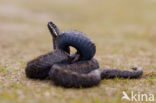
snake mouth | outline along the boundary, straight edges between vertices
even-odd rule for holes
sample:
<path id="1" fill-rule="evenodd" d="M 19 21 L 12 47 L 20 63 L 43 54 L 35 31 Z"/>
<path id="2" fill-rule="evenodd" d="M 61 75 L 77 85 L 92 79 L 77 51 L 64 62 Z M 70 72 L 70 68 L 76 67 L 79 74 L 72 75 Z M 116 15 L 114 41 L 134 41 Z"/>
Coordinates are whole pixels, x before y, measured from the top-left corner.
<path id="1" fill-rule="evenodd" d="M 59 34 L 57 26 L 51 21 L 49 22 L 48 23 L 48 28 L 51 33 L 53 37 L 53 38 L 57 38 L 58 36 L 58 32 Z"/>

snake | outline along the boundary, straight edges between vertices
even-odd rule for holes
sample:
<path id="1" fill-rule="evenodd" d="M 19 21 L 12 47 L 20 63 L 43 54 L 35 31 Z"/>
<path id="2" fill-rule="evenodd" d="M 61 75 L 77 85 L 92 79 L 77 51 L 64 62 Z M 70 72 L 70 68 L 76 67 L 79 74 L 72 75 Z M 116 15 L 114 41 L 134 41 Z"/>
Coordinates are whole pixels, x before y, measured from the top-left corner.
<path id="1" fill-rule="evenodd" d="M 61 32 L 60 31 L 58 27 L 51 21 L 49 21 L 47 26 L 52 36 L 53 42 L 53 46 L 54 50 L 39 56 L 34 59 L 29 61 L 26 66 L 25 68 L 25 72 L 27 77 L 33 79 L 38 79 L 42 80 L 48 78 L 57 85 L 62 86 L 68 88 L 78 88 L 85 87 L 83 88 L 92 87 L 98 85 L 104 79 L 123 78 L 134 79 L 142 77 L 143 71 L 141 67 L 133 67 L 132 70 L 111 69 L 107 68 L 100 68 L 98 61 L 94 58 L 94 56 L 96 52 L 96 48 L 95 44 L 87 35 L 82 32 L 81 32 L 74 30 L 68 30 Z M 76 53 L 72 54 L 70 52 L 70 47 L 74 47 L 77 51 Z"/>

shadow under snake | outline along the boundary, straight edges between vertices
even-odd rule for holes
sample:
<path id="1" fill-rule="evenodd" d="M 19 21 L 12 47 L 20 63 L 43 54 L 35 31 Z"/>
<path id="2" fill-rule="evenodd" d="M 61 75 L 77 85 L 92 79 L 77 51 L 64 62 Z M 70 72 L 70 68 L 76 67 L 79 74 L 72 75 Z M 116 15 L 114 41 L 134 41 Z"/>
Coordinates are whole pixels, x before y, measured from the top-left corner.
<path id="1" fill-rule="evenodd" d="M 73 30 L 69 30 L 62 32 L 60 32 L 58 28 L 53 22 L 49 22 L 48 24 L 48 28 L 53 38 L 53 45 L 54 51 L 42 55 L 28 62 L 26 67 L 25 70 L 26 75 L 28 78 L 37 79 L 44 79 L 48 77 L 56 84 L 61 86 L 70 88 L 71 87 L 79 88 L 82 87 L 91 87 L 99 84 L 102 79 L 107 78 L 117 78 L 115 77 L 122 78 L 127 78 L 131 79 L 138 78 L 143 74 L 142 68 L 139 68 L 135 67 L 131 69 L 134 71 L 123 70 L 117 69 L 113 69 L 99 68 L 99 64 L 97 60 L 94 57 L 96 51 L 96 47 L 92 40 L 83 33 L 78 31 Z M 77 51 L 75 54 L 70 54 L 70 46 L 74 47 Z"/>

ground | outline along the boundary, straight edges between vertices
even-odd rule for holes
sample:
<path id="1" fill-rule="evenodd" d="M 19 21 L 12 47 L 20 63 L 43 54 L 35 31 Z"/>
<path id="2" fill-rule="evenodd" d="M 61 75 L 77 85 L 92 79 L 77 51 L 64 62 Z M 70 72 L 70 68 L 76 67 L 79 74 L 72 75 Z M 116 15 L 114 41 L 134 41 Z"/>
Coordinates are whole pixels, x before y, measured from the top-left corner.
<path id="1" fill-rule="evenodd" d="M 136 93 L 149 93 L 154 94 L 156 100 L 156 0 L 84 0 L 37 0 L 0 0 L 0 103 L 122 103 L 120 102 L 127 103 L 127 100 L 121 100 L 122 94 L 122 90 L 129 94 L 133 91 Z M 54 84 L 47 80 L 48 81 L 33 80 L 26 78 L 24 69 L 28 61 L 40 55 L 52 50 L 52 40 L 46 25 L 51 20 L 57 24 L 61 30 L 74 29 L 84 32 L 95 42 L 97 51 L 95 57 L 99 62 L 101 68 L 116 68 L 129 70 L 131 67 L 138 66 L 143 67 L 144 74 L 142 78 L 133 80 L 125 79 L 103 80 L 98 86 L 86 89 L 67 89 L 55 86 Z"/>

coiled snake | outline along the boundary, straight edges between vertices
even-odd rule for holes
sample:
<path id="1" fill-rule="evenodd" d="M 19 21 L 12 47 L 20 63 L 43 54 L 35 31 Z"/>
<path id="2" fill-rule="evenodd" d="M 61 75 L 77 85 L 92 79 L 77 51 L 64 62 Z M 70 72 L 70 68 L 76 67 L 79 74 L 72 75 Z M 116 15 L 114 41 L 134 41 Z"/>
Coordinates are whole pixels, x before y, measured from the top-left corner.
<path id="1" fill-rule="evenodd" d="M 95 45 L 84 33 L 72 30 L 68 30 L 63 32 L 60 32 L 58 28 L 53 22 L 48 22 L 48 27 L 52 35 L 53 39 L 53 43 L 54 51 L 52 52 L 47 53 L 36 58 L 28 62 L 26 67 L 25 69 L 26 75 L 28 78 L 39 79 L 44 79 L 48 77 L 56 84 L 61 86 L 68 87 L 77 87 L 75 88 L 84 87 L 89 87 L 94 86 L 100 83 L 101 80 L 105 78 L 117 78 L 115 77 L 124 78 L 128 78 L 132 79 L 135 78 L 139 78 L 143 73 L 142 69 L 137 67 L 131 68 L 134 70 L 133 71 L 114 69 L 109 69 L 99 68 L 99 64 L 97 60 L 93 58 L 96 51 L 96 49 Z M 71 46 L 77 49 L 76 53 L 71 55 L 69 46 Z"/>

